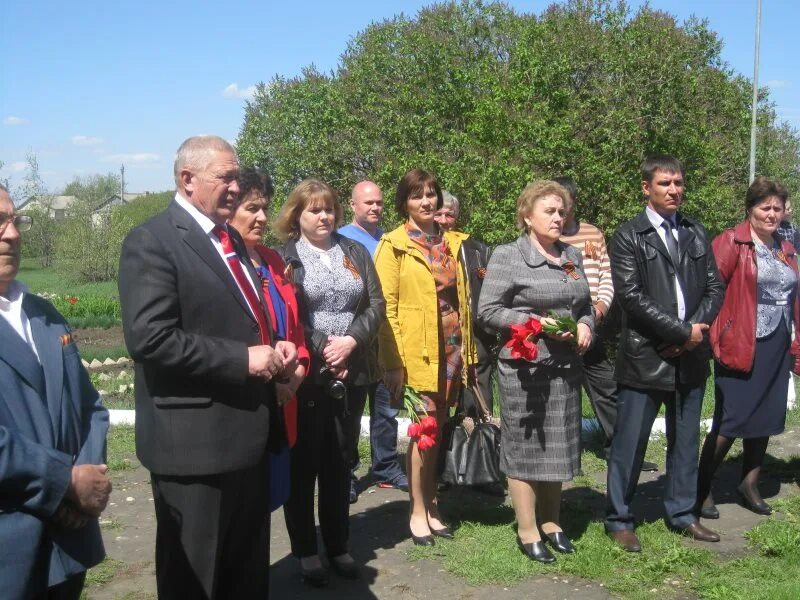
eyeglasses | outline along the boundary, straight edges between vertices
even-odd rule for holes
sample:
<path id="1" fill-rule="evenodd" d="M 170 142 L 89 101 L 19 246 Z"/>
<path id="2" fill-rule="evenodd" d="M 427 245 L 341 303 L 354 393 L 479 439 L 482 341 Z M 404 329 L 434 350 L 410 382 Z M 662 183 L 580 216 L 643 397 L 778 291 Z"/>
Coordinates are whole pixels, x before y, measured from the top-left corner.
<path id="1" fill-rule="evenodd" d="M 22 215 L 12 215 L 0 212 L 0 231 L 4 231 L 9 223 L 13 222 L 16 229 L 20 232 L 30 231 L 33 221 L 32 216 Z"/>

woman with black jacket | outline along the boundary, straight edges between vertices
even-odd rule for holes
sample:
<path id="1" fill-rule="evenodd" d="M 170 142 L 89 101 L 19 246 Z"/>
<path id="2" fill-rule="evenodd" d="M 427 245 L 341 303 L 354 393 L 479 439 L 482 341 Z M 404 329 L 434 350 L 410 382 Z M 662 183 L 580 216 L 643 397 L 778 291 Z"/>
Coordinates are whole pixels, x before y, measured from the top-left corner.
<path id="1" fill-rule="evenodd" d="M 291 458 L 291 493 L 284 510 L 293 554 L 299 558 L 303 581 L 317 587 L 327 584 L 327 575 L 318 554 L 314 516 L 314 483 L 319 485 L 318 511 L 321 532 L 331 567 L 342 576 L 356 579 L 360 571 L 348 551 L 350 467 L 357 450 L 353 446 L 365 403 L 368 386 L 380 379 L 376 338 L 385 316 L 385 305 L 371 256 L 362 245 L 334 232 L 344 213 L 334 190 L 320 180 L 306 179 L 291 192 L 275 223 L 275 231 L 285 242 L 278 250 L 287 265 L 287 273 L 295 284 L 299 310 L 311 359 L 310 373 L 298 390 L 298 439 Z"/>

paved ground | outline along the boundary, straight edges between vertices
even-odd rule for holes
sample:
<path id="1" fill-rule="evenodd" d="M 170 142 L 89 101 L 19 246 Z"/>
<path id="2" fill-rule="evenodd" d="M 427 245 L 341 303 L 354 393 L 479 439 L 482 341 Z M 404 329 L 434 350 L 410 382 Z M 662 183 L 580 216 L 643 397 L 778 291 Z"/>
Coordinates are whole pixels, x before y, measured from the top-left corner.
<path id="1" fill-rule="evenodd" d="M 439 562 L 430 560 L 408 561 L 406 553 L 411 544 L 406 531 L 407 496 L 401 492 L 370 487 L 351 510 L 351 532 L 353 555 L 365 566 L 363 580 L 351 582 L 332 575 L 330 587 L 322 590 L 313 590 L 299 583 L 297 562 L 288 554 L 289 546 L 282 513 L 274 512 L 271 543 L 272 561 L 272 597 L 280 599 L 318 598 L 381 599 L 467 599 L 471 600 L 534 597 L 542 600 L 572 598 L 591 600 L 611 597 L 599 583 L 569 578 L 548 576 L 508 586 L 470 587 L 461 580 L 443 571 Z M 141 467 L 117 474 L 110 506 L 103 517 L 107 554 L 122 563 L 110 582 L 102 586 L 93 586 L 87 592 L 90 599 L 155 598 L 153 559 L 155 526 L 148 472 Z M 723 518 L 712 524 L 723 536 L 722 543 L 702 546 L 724 554 L 737 554 L 745 549 L 744 533 L 763 519 L 736 505 L 733 484 L 720 488 L 717 500 Z M 648 520 L 660 518 L 663 473 L 643 474 L 635 508 L 638 515 Z M 785 472 L 776 467 L 764 480 L 762 490 L 767 497 L 798 491 L 793 476 L 787 476 Z M 565 490 L 565 501 L 578 501 L 591 507 L 595 518 L 600 518 L 603 510 L 603 495 L 592 488 L 578 487 Z M 800 456 L 800 431 L 790 431 L 772 441 L 769 454 L 779 457 Z M 497 503 L 503 501 L 467 490 L 456 490 L 443 497 L 443 513 L 449 504 L 462 506 L 466 503 Z M 726 464 L 721 479 L 736 481 L 736 464 Z"/>

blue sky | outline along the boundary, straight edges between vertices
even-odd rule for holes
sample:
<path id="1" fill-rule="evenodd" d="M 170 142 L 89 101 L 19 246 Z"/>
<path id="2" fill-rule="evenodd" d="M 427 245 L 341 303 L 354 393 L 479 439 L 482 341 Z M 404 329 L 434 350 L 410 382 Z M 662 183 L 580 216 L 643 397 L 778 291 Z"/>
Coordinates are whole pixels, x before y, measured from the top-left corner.
<path id="1" fill-rule="evenodd" d="M 4 164 L 0 179 L 9 178 L 12 187 L 22 182 L 25 155 L 30 149 L 38 156 L 41 173 L 50 191 L 57 191 L 76 176 L 117 171 L 124 162 L 128 191 L 158 191 L 172 188 L 171 163 L 178 144 L 191 134 L 214 133 L 235 140 L 242 122 L 244 100 L 250 87 L 277 74 L 292 76 L 311 63 L 323 70 L 334 69 L 350 38 L 371 23 L 401 12 L 412 15 L 431 1 L 331 0 L 192 2 L 184 0 L 95 1 L 11 0 L 4 3 L 0 25 L 0 158 Z M 796 27 L 800 19 L 800 3 L 793 0 L 763 0 L 760 84 L 769 86 L 781 117 L 800 128 L 800 90 Z M 693 14 L 707 19 L 725 43 L 723 57 L 736 70 L 752 78 L 756 0 L 651 0 L 652 7 L 670 12 L 682 20 Z M 550 2 L 535 0 L 512 0 L 509 4 L 520 12 L 540 13 Z"/>

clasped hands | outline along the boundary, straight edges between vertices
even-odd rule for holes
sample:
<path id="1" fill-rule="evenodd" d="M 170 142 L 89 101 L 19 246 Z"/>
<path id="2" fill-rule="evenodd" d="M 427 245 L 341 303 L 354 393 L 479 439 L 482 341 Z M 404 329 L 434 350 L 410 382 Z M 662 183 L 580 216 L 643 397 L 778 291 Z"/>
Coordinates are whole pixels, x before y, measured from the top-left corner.
<path id="1" fill-rule="evenodd" d="M 294 343 L 285 340 L 281 340 L 276 343 L 274 348 L 268 345 L 253 346 L 248 348 L 249 362 L 249 375 L 268 381 L 275 379 L 276 383 L 277 400 L 280 406 L 291 400 L 305 375 L 305 367 L 299 363 L 297 349 Z"/>
<path id="2" fill-rule="evenodd" d="M 61 503 L 52 517 L 53 522 L 58 526 L 69 529 L 77 529 L 86 525 L 90 519 L 98 517 L 107 506 L 112 488 L 107 465 L 84 464 L 72 466 L 70 485 Z"/>
<path id="3" fill-rule="evenodd" d="M 347 361 L 352 352 L 358 346 L 356 341 L 351 335 L 339 336 L 330 335 L 322 353 L 322 357 L 331 374 L 338 379 L 343 380 L 348 377 Z"/>
<path id="4" fill-rule="evenodd" d="M 683 345 L 670 345 L 663 349 L 659 354 L 664 358 L 672 358 L 677 357 L 686 352 L 694 350 L 704 340 L 704 333 L 709 329 L 709 325 L 702 323 L 693 323 L 690 335 Z"/>

